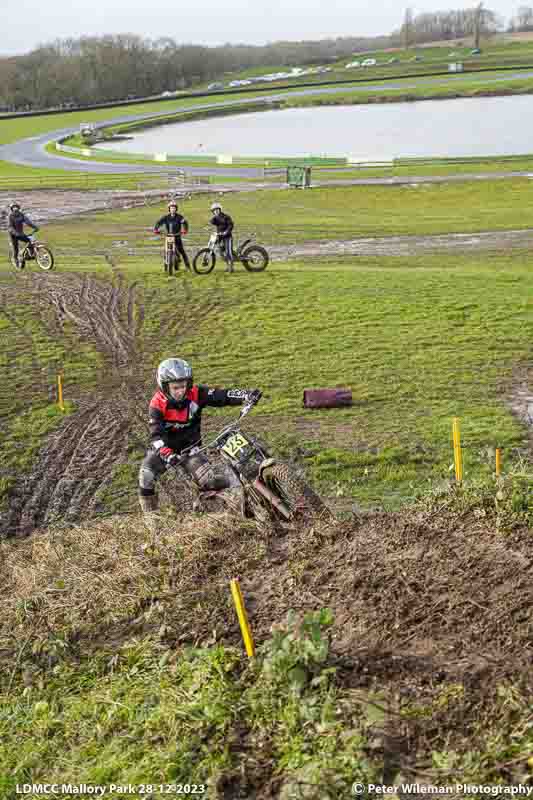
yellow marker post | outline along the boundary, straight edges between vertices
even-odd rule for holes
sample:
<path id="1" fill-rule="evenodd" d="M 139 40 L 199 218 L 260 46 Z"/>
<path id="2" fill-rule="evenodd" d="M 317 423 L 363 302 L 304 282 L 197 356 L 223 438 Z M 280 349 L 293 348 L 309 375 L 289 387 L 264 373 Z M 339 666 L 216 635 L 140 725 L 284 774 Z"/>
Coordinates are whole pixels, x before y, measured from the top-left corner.
<path id="1" fill-rule="evenodd" d="M 462 455 L 460 437 L 460 433 L 459 418 L 455 417 L 453 420 L 453 439 L 454 451 L 455 473 L 456 481 L 461 482 L 463 477 L 462 464 Z"/>
<path id="2" fill-rule="evenodd" d="M 500 448 L 496 448 L 495 455 L 495 466 L 496 476 L 499 477 L 501 473 L 501 450 Z"/>
<path id="3" fill-rule="evenodd" d="M 58 385 L 58 403 L 61 410 L 64 411 L 63 392 L 62 377 L 59 373 L 57 377 Z"/>
<path id="4" fill-rule="evenodd" d="M 237 578 L 230 581 L 231 592 L 236 609 L 243 639 L 248 657 L 253 657 L 255 654 L 255 647 L 245 607 L 241 590 Z"/>

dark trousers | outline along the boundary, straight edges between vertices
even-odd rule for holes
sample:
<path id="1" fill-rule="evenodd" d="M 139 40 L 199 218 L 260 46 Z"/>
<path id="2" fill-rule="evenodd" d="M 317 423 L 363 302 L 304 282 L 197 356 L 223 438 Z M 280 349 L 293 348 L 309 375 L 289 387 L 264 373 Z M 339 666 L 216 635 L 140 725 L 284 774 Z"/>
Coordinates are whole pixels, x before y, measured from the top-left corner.
<path id="1" fill-rule="evenodd" d="M 220 248 L 222 252 L 224 258 L 228 264 L 233 265 L 234 258 L 233 251 L 233 239 L 232 235 L 228 235 L 220 238 L 219 243 Z"/>
<path id="2" fill-rule="evenodd" d="M 183 259 L 185 265 L 190 271 L 190 263 L 184 247 L 182 239 L 180 236 L 176 236 L 175 241 L 176 249 Z"/>
<path id="3" fill-rule="evenodd" d="M 204 454 L 200 453 L 191 455 L 181 466 L 202 490 L 220 490 L 234 486 L 239 486 L 240 482 L 233 472 L 229 467 L 215 471 Z M 140 466 L 138 487 L 140 496 L 153 496 L 155 492 L 155 487 L 158 480 L 168 468 L 155 449 L 149 448 Z"/>
<path id="4" fill-rule="evenodd" d="M 10 233 L 9 235 L 13 252 L 15 259 L 18 259 L 19 247 L 19 242 L 23 242 L 27 243 L 31 242 L 30 238 L 23 234 L 16 234 Z"/>

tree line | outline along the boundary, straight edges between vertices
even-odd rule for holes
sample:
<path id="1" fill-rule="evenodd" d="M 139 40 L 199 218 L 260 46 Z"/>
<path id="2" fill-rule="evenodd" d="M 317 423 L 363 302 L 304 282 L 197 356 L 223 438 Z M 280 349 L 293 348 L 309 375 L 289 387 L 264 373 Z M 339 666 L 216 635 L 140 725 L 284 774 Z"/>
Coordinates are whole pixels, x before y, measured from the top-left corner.
<path id="1" fill-rule="evenodd" d="M 428 42 L 473 36 L 476 32 L 489 35 L 503 29 L 503 23 L 496 14 L 480 5 L 473 9 L 430 13 L 414 15 L 407 9 L 402 27 L 388 35 L 376 37 L 338 37 L 318 41 L 278 42 L 262 46 L 226 44 L 216 47 L 182 44 L 169 37 L 154 40 L 131 34 L 112 35 L 63 39 L 38 47 L 25 55 L 0 58 L 0 107 L 9 110 L 19 110 L 86 105 L 160 94 L 165 91 L 185 90 L 208 81 L 221 81 L 230 72 L 259 67 L 323 64 L 350 56 L 356 52 L 416 45 Z M 533 18 L 533 9 L 521 7 L 512 22 L 513 30 L 528 30 Z"/>

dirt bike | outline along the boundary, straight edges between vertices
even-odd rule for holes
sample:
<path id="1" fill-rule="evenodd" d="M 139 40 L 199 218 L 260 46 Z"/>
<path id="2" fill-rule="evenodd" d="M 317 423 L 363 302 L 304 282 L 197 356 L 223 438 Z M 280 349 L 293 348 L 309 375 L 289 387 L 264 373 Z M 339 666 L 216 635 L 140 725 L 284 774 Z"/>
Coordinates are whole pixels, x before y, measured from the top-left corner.
<path id="1" fill-rule="evenodd" d="M 171 235 L 165 235 L 164 265 L 165 273 L 172 277 L 173 271 L 178 271 L 180 260 L 180 256 L 176 248 L 176 243 L 175 236 Z"/>
<path id="2" fill-rule="evenodd" d="M 247 271 L 254 272 L 259 272 L 265 270 L 269 262 L 269 255 L 265 248 L 256 244 L 250 244 L 253 240 L 253 236 L 244 241 L 238 246 L 234 252 L 234 262 L 241 262 Z M 199 250 L 196 254 L 193 260 L 193 269 L 198 274 L 208 274 L 214 269 L 216 262 L 218 249 L 221 256 L 225 259 L 224 253 L 219 243 L 218 233 L 214 232 L 210 237 L 207 247 Z"/>
<path id="3" fill-rule="evenodd" d="M 45 243 L 37 241 L 33 236 L 29 236 L 30 241 L 26 243 L 22 250 L 19 249 L 18 265 L 15 259 L 12 245 L 10 245 L 10 251 L 9 255 L 12 266 L 16 269 L 21 270 L 25 268 L 26 262 L 34 260 L 42 270 L 48 271 L 52 269 L 54 265 L 54 257 L 51 250 Z"/>
<path id="4" fill-rule="evenodd" d="M 202 452 L 217 452 L 226 462 L 238 478 L 243 487 L 244 505 L 241 510 L 245 516 L 264 523 L 267 519 L 289 521 L 309 513 L 325 517 L 331 514 L 321 499 L 293 467 L 273 457 L 261 442 L 248 433 L 244 434 L 240 429 L 242 420 L 251 410 L 256 403 L 248 401 L 243 407 L 237 420 L 220 431 L 208 445 L 200 448 L 189 448 L 183 452 L 173 466 L 178 467 L 192 454 L 191 449 L 196 454 Z M 208 501 L 220 496 L 222 500 L 224 490 L 198 490 L 198 500 L 194 507 L 205 510 L 206 506 L 202 501 Z"/>

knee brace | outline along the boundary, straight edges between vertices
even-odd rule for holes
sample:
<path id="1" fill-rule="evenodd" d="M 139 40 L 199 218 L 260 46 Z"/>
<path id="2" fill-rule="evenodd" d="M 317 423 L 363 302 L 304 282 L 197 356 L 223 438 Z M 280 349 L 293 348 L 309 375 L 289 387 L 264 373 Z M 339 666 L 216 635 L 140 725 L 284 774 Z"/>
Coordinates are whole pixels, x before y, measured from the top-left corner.
<path id="1" fill-rule="evenodd" d="M 150 496 L 155 494 L 155 483 L 162 473 L 165 472 L 166 467 L 158 455 L 150 450 L 140 466 L 138 479 L 139 491 L 139 496 Z"/>

